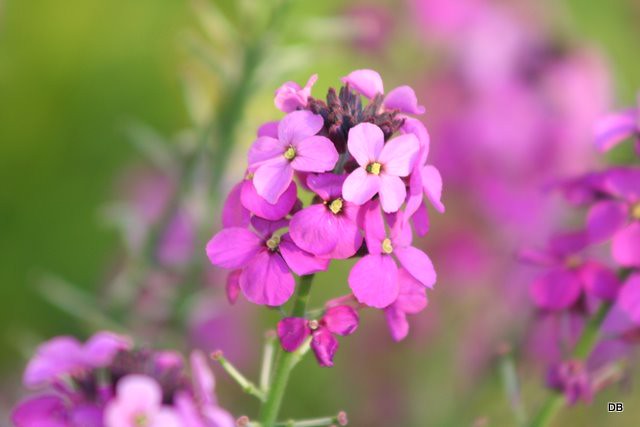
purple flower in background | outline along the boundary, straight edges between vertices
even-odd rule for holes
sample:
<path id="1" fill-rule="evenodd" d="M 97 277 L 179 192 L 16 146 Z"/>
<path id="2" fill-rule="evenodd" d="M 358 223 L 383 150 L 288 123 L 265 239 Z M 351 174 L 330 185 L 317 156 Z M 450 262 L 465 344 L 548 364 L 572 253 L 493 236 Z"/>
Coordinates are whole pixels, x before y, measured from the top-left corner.
<path id="1" fill-rule="evenodd" d="M 71 405 L 61 397 L 56 395 L 43 395 L 37 397 L 29 398 L 19 403 L 16 408 L 12 411 L 11 418 L 16 427 L 103 427 L 102 414 L 102 409 L 90 404 L 83 404 Z"/>
<path id="2" fill-rule="evenodd" d="M 175 411 L 169 407 L 162 405 L 162 391 L 159 384 L 152 378 L 142 375 L 129 375 L 120 380 L 118 384 L 115 398 L 105 407 L 105 427 L 137 427 L 141 426 L 156 427 L 180 427 L 181 423 Z"/>
<path id="3" fill-rule="evenodd" d="M 333 358 L 340 344 L 334 335 L 346 336 L 354 333 L 358 326 L 359 318 L 357 311 L 350 306 L 340 305 L 328 308 L 325 313 L 319 321 L 295 317 L 285 318 L 279 321 L 277 330 L 283 349 L 289 352 L 297 350 L 310 335 L 312 338 L 310 344 L 319 364 L 324 367 L 333 367 Z"/>
<path id="4" fill-rule="evenodd" d="M 615 300 L 620 284 L 615 272 L 606 266 L 596 261 L 585 258 L 583 252 L 589 242 L 585 232 L 574 232 L 557 235 L 550 239 L 548 247 L 545 251 L 526 251 L 522 253 L 523 260 L 546 268 L 546 272 L 533 283 L 530 290 L 531 296 L 534 302 L 539 308 L 549 310 L 566 310 L 581 302 L 582 297 L 589 295 L 608 302 Z"/>
<path id="5" fill-rule="evenodd" d="M 636 273 L 631 275 L 625 282 L 620 291 L 617 303 L 619 307 L 628 317 L 631 321 L 640 326 L 640 274 Z"/>
<path id="6" fill-rule="evenodd" d="M 300 85 L 293 81 L 286 82 L 276 90 L 274 101 L 276 107 L 280 110 L 286 113 L 305 108 L 313 86 L 317 80 L 318 76 L 314 73 L 308 80 L 304 87 L 300 87 Z"/>
<path id="7" fill-rule="evenodd" d="M 423 310 L 427 306 L 428 302 L 425 287 L 403 268 L 398 268 L 398 274 L 399 294 L 395 301 L 390 305 L 384 309 L 387 322 L 392 338 L 396 341 L 401 341 L 408 335 L 409 329 L 409 324 L 407 320 L 407 314 L 416 314 Z"/>
<path id="8" fill-rule="evenodd" d="M 587 224 L 590 238 L 597 242 L 612 238 L 612 255 L 615 261 L 622 266 L 629 267 L 640 267 L 640 169 L 618 168 L 609 172 L 603 180 L 603 190 L 609 196 L 594 203 L 588 213 Z"/>
<path id="9" fill-rule="evenodd" d="M 381 76 L 376 71 L 365 69 L 352 71 L 348 76 L 342 78 L 343 82 L 350 85 L 355 90 L 369 99 L 373 99 L 378 95 L 384 95 L 384 88 Z M 390 91 L 384 98 L 382 105 L 386 110 L 396 110 L 402 113 L 411 114 L 422 114 L 426 111 L 423 106 L 418 105 L 417 97 L 412 87 L 406 86 L 400 86 Z"/>
<path id="10" fill-rule="evenodd" d="M 375 199 L 363 208 L 365 236 L 369 254 L 360 259 L 353 267 L 349 275 L 348 281 L 353 294 L 359 302 L 375 308 L 384 308 L 393 303 L 398 297 L 400 289 L 398 267 L 392 257 L 394 255 L 406 271 L 424 287 L 432 288 L 436 280 L 436 274 L 431 261 L 425 253 L 411 245 L 412 241 L 411 229 L 402 221 L 402 213 L 387 216 L 391 230 L 388 238 L 386 234 L 384 222 L 379 210 L 379 202 Z"/>
<path id="11" fill-rule="evenodd" d="M 345 200 L 360 206 L 371 200 L 374 195 L 379 194 L 382 207 L 385 212 L 396 212 L 404 203 L 406 196 L 406 186 L 402 178 L 407 176 L 411 173 L 419 147 L 419 143 L 415 135 L 411 134 L 400 135 L 385 143 L 383 131 L 377 126 L 369 123 L 362 123 L 349 130 L 348 147 L 349 151 L 359 165 L 345 180 L 342 190 Z"/>
<path id="12" fill-rule="evenodd" d="M 344 259 L 353 256 L 361 246 L 363 238 L 356 222 L 359 209 L 356 205 L 345 200 L 342 195 L 342 187 L 346 175 L 324 174 L 319 175 L 309 175 L 306 181 L 308 186 L 319 198 L 321 203 L 311 205 L 295 213 L 291 219 L 290 226 L 290 235 L 297 246 L 306 251 L 325 258 Z"/>
<path id="13" fill-rule="evenodd" d="M 606 115 L 595 123 L 594 130 L 597 147 L 602 151 L 607 151 L 613 148 L 628 138 L 635 137 L 637 150 L 640 154 L 640 96 L 638 107 Z"/>
<path id="14" fill-rule="evenodd" d="M 284 117 L 278 124 L 278 137 L 260 136 L 253 144 L 248 154 L 249 168 L 255 170 L 253 183 L 258 194 L 270 203 L 275 204 L 279 198 L 289 187 L 292 180 L 294 171 L 307 172 L 323 172 L 333 169 L 338 159 L 338 154 L 334 146 L 329 139 L 323 136 L 316 135 L 324 126 L 323 118 L 308 111 L 295 111 Z"/>
<path id="15" fill-rule="evenodd" d="M 226 228 L 217 233 L 207 244 L 207 254 L 212 264 L 224 268 L 242 270 L 238 279 L 240 288 L 249 301 L 259 304 L 277 306 L 286 302 L 293 293 L 295 285 L 291 270 L 299 275 L 305 275 L 324 270 L 328 267 L 328 260 L 322 260 L 296 246 L 288 233 L 280 235 L 274 233 L 287 225 L 287 221 L 271 222 L 254 217 L 251 222 L 255 231 L 237 227 Z"/>
<path id="16" fill-rule="evenodd" d="M 594 394 L 594 390 L 584 362 L 577 360 L 571 360 L 554 365 L 550 368 L 547 375 L 547 386 L 564 394 L 567 400 L 567 404 L 572 405 L 581 400 L 587 403 L 591 403 Z"/>

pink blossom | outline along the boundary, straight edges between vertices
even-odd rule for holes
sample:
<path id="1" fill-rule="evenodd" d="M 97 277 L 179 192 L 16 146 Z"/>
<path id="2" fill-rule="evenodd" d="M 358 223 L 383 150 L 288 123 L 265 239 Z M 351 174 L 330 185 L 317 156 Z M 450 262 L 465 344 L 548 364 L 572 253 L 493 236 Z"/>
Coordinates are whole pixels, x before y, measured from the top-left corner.
<path id="1" fill-rule="evenodd" d="M 294 281 L 291 271 L 299 275 L 310 274 L 327 269 L 328 260 L 319 259 L 296 246 L 288 232 L 280 236 L 275 232 L 287 225 L 286 221 L 271 222 L 255 217 L 251 221 L 254 231 L 238 227 L 226 228 L 217 233 L 207 244 L 206 252 L 212 264 L 225 268 L 242 270 L 238 279 L 240 288 L 250 302 L 275 306 L 285 303 L 293 295 Z"/>
<path id="2" fill-rule="evenodd" d="M 378 95 L 384 95 L 384 87 L 381 77 L 377 72 L 368 69 L 354 70 L 347 76 L 342 78 L 343 82 L 348 84 L 355 90 L 369 99 L 373 99 Z M 396 110 L 402 113 L 413 114 L 422 114 L 426 111 L 423 106 L 418 105 L 417 97 L 412 87 L 406 86 L 400 86 L 392 90 L 384 97 L 383 106 L 386 110 Z"/>
<path id="3" fill-rule="evenodd" d="M 547 385 L 551 388 L 564 393 L 568 405 L 572 405 L 582 400 L 589 404 L 592 401 L 594 393 L 594 388 L 591 380 L 584 362 L 577 360 L 571 360 L 554 365 L 550 368 L 547 375 Z"/>
<path id="4" fill-rule="evenodd" d="M 605 115 L 595 123 L 594 130 L 597 147 L 602 151 L 607 151 L 613 148 L 623 141 L 631 137 L 635 137 L 637 145 L 640 149 L 640 96 L 639 99 L 639 107 Z"/>
<path id="5" fill-rule="evenodd" d="M 427 299 L 426 290 L 424 286 L 403 268 L 399 268 L 398 272 L 399 294 L 395 301 L 390 305 L 384 309 L 387 322 L 392 338 L 396 341 L 401 341 L 408 335 L 409 329 L 409 324 L 407 320 L 407 314 L 416 314 L 423 310 L 427 305 Z"/>
<path id="6" fill-rule="evenodd" d="M 364 208 L 364 218 L 365 236 L 369 253 L 356 263 L 349 274 L 348 282 L 354 295 L 359 302 L 375 308 L 385 308 L 397 300 L 400 290 L 398 267 L 393 259 L 392 254 L 396 257 L 404 269 L 423 286 L 432 288 L 436 280 L 436 274 L 431 261 L 425 253 L 411 245 L 412 240 L 411 229 L 404 224 L 401 213 L 388 216 L 389 224 L 391 228 L 389 237 L 386 236 L 384 223 L 379 211 L 379 204 L 375 199 Z"/>
<path id="7" fill-rule="evenodd" d="M 640 274 L 637 273 L 630 276 L 625 282 L 622 288 L 621 288 L 617 303 L 620 309 L 627 315 L 629 319 L 637 325 L 640 325 Z"/>
<path id="8" fill-rule="evenodd" d="M 181 423 L 176 412 L 172 409 L 162 405 L 162 391 L 159 384 L 153 379 L 147 376 L 131 374 L 123 378 L 118 382 L 116 396 L 105 408 L 105 427 L 137 427 L 141 425 L 151 427 L 181 427 Z"/>
<path id="9" fill-rule="evenodd" d="M 278 137 L 260 136 L 253 144 L 248 154 L 249 168 L 255 170 L 253 183 L 258 194 L 271 204 L 275 204 L 279 198 L 289 187 L 292 180 L 294 171 L 307 172 L 323 172 L 333 169 L 338 159 L 338 154 L 332 142 L 327 137 L 316 135 L 324 126 L 323 118 L 308 111 L 295 111 L 284 117 L 278 124 Z"/>
<path id="10" fill-rule="evenodd" d="M 299 348 L 309 336 L 313 336 L 310 345 L 319 364 L 324 367 L 333 367 L 333 359 L 339 346 L 339 342 L 334 335 L 346 336 L 354 333 L 358 326 L 359 318 L 357 311 L 350 306 L 341 305 L 328 308 L 322 318 L 318 321 L 311 321 L 298 317 L 290 317 L 282 319 L 278 324 L 277 331 L 284 351 L 292 352 Z"/>
<path id="11" fill-rule="evenodd" d="M 392 139 L 385 143 L 383 131 L 377 126 L 369 123 L 362 123 L 349 130 L 348 149 L 359 165 L 346 179 L 343 186 L 343 193 L 344 199 L 357 205 L 362 205 L 379 193 L 382 207 L 385 212 L 396 212 L 404 202 L 406 197 L 406 186 L 402 178 L 407 176 L 411 173 L 419 147 L 418 139 L 412 134 L 401 135 Z"/>
<path id="12" fill-rule="evenodd" d="M 22 400 L 11 413 L 11 420 L 16 427 L 103 427 L 102 416 L 102 410 L 95 405 L 87 404 L 78 404 L 71 406 L 62 397 L 54 395 L 43 395 Z"/>
<path id="13" fill-rule="evenodd" d="M 309 175 L 306 181 L 311 190 L 315 192 L 320 199 L 320 203 L 314 204 L 299 211 L 293 215 L 290 225 L 290 234 L 297 246 L 306 251 L 325 258 L 344 259 L 353 256 L 361 246 L 363 239 L 356 223 L 356 219 L 359 209 L 356 205 L 343 199 L 342 192 L 342 186 L 346 175 L 321 174 L 319 175 Z"/>
<path id="14" fill-rule="evenodd" d="M 313 86 L 317 80 L 318 76 L 314 73 L 308 80 L 305 86 L 301 89 L 300 85 L 292 81 L 286 82 L 276 90 L 274 101 L 276 107 L 283 112 L 288 113 L 300 109 L 305 108 Z"/>

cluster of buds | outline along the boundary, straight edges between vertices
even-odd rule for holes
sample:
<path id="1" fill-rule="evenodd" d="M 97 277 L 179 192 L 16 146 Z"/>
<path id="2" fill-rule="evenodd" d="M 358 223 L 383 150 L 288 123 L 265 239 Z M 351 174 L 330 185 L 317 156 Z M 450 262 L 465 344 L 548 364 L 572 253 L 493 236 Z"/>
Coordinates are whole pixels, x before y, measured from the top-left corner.
<path id="1" fill-rule="evenodd" d="M 282 343 L 285 350 L 292 350 L 310 333 L 313 337 L 313 348 L 321 365 L 330 367 L 337 343 L 333 334 L 344 335 L 354 331 L 358 323 L 357 309 L 368 307 L 385 310 L 392 335 L 398 341 L 408 333 L 406 314 L 418 312 L 426 306 L 426 289 L 434 286 L 436 275 L 431 260 L 423 251 L 412 245 L 413 229 L 421 236 L 427 233 L 429 226 L 425 197 L 439 212 L 445 211 L 441 201 L 442 179 L 437 169 L 428 163 L 429 135 L 424 125 L 412 115 L 425 113 L 410 86 L 400 86 L 385 94 L 382 80 L 376 71 L 358 69 L 342 79 L 344 85 L 338 90 L 330 88 L 325 101 L 311 97 L 311 90 L 317 78 L 314 74 L 303 88 L 295 82 L 287 82 L 276 91 L 275 104 L 286 115 L 280 120 L 262 125 L 248 153 L 248 166 L 243 180 L 232 189 L 224 205 L 222 219 L 223 228 L 208 243 L 206 252 L 213 265 L 231 270 L 227 282 L 228 297 L 233 301 L 241 294 L 253 303 L 279 307 L 289 300 L 296 288 L 293 274 L 304 276 L 327 270 L 331 261 L 358 258 L 347 279 L 351 293 L 344 298 L 354 304 L 329 309 L 320 320 L 287 319 L 280 324 Z M 338 324 L 332 320 L 338 312 Z M 311 200 L 306 207 L 301 200 Z"/>
<path id="2" fill-rule="evenodd" d="M 154 351 L 150 349 L 135 348 L 130 338 L 107 332 L 99 332 L 83 343 L 71 337 L 56 337 L 42 344 L 28 364 L 24 376 L 24 383 L 27 388 L 41 391 L 39 395 L 25 399 L 13 409 L 12 420 L 17 427 L 231 427 L 236 424 L 232 416 L 218 405 L 214 390 L 215 381 L 204 354 L 195 350 L 190 357 L 190 376 L 187 371 L 182 356 L 174 351 Z"/>

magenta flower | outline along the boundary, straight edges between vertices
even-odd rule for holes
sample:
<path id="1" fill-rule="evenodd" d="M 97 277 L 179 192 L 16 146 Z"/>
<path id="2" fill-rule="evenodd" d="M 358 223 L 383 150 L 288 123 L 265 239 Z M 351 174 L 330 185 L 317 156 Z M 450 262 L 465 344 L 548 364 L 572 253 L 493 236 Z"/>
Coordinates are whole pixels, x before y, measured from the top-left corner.
<path id="1" fill-rule="evenodd" d="M 416 314 L 426 308 L 428 302 L 425 287 L 403 268 L 399 268 L 398 271 L 399 294 L 395 301 L 390 305 L 384 309 L 387 322 L 392 338 L 396 341 L 401 341 L 408 335 L 409 329 L 409 324 L 407 320 L 407 314 Z"/>
<path id="2" fill-rule="evenodd" d="M 55 382 L 66 375 L 75 374 L 95 368 L 108 366 L 119 351 L 130 349 L 132 344 L 129 338 L 108 332 L 98 332 L 83 344 L 74 338 L 65 336 L 53 338 L 39 346 L 35 354 L 29 362 L 25 371 L 23 381 L 28 388 L 34 388 Z"/>
<path id="3" fill-rule="evenodd" d="M 633 137 L 636 141 L 636 146 L 640 151 L 640 96 L 639 99 L 639 107 L 635 108 L 631 108 L 623 111 L 606 115 L 596 122 L 594 129 L 596 145 L 601 151 L 608 151 L 627 139 Z"/>
<path id="4" fill-rule="evenodd" d="M 325 258 L 342 259 L 348 258 L 354 255 L 362 244 L 363 238 L 358 228 L 356 221 L 359 208 L 354 204 L 345 200 L 342 195 L 342 186 L 345 179 L 345 175 L 322 174 L 318 175 L 309 175 L 306 181 L 308 186 L 319 198 L 321 203 L 314 204 L 295 213 L 291 219 L 290 226 L 290 235 L 297 246 L 306 251 Z"/>
<path id="5" fill-rule="evenodd" d="M 317 80 L 318 76 L 314 73 L 308 80 L 306 84 L 303 88 L 295 82 L 290 81 L 285 83 L 276 90 L 274 101 L 276 107 L 280 110 L 286 113 L 305 108 L 311 93 L 311 89 Z"/>
<path id="6" fill-rule="evenodd" d="M 253 183 L 258 194 L 272 204 L 276 203 L 281 195 L 287 190 L 292 180 L 294 171 L 307 172 L 323 172 L 333 169 L 338 159 L 338 154 L 332 142 L 327 137 L 316 135 L 324 126 L 323 118 L 308 111 L 295 111 L 284 117 L 278 124 L 278 137 L 260 136 L 253 144 L 248 154 L 249 168 L 255 170 Z"/>
<path id="7" fill-rule="evenodd" d="M 290 298 L 294 290 L 294 280 L 291 271 L 299 275 L 310 274 L 327 269 L 328 260 L 319 259 L 296 246 L 288 233 L 281 235 L 275 234 L 278 230 L 287 225 L 287 221 L 271 222 L 254 217 L 251 222 L 256 232 L 237 227 L 226 228 L 217 233 L 207 244 L 206 251 L 211 263 L 223 268 L 242 270 L 238 279 L 241 290 L 248 300 L 257 304 L 276 306 L 283 304 Z"/>
<path id="8" fill-rule="evenodd" d="M 380 214 L 378 201 L 374 200 L 364 207 L 364 223 L 366 243 L 369 254 L 360 259 L 354 266 L 349 274 L 348 281 L 353 294 L 359 302 L 375 308 L 385 308 L 398 299 L 400 289 L 398 268 L 392 256 L 393 254 L 407 272 L 424 287 L 432 288 L 436 280 L 436 274 L 431 261 L 425 253 L 411 245 L 412 239 L 411 229 L 403 222 L 401 213 L 387 216 L 391 229 L 389 238 L 387 237 L 383 220 Z"/>
<path id="9" fill-rule="evenodd" d="M 372 99 L 379 95 L 384 95 L 384 88 L 381 76 L 376 71 L 365 69 L 352 71 L 348 76 L 342 78 L 342 81 L 367 98 Z M 418 105 L 417 97 L 412 87 L 406 86 L 400 86 L 392 90 L 384 97 L 383 106 L 385 110 L 396 110 L 402 113 L 411 114 L 422 114 L 426 111 L 423 106 Z"/>
<path id="10" fill-rule="evenodd" d="M 548 270 L 532 284 L 530 291 L 534 303 L 540 308 L 548 310 L 564 310 L 575 306 L 586 296 L 591 296 L 602 300 L 611 301 L 615 300 L 620 284 L 615 272 L 606 266 L 596 261 L 587 259 L 581 254 L 589 242 L 584 232 L 575 232 L 555 236 L 550 240 L 548 248 L 544 251 L 527 251 L 522 254 L 522 259 L 544 267 Z"/>
<path id="11" fill-rule="evenodd" d="M 22 400 L 11 413 L 11 420 L 16 427 L 103 427 L 102 414 L 102 410 L 95 405 L 85 404 L 69 405 L 62 397 L 54 395 L 44 395 Z"/>
<path id="12" fill-rule="evenodd" d="M 322 318 L 318 321 L 295 317 L 285 318 L 279 321 L 277 331 L 284 351 L 292 352 L 298 349 L 311 334 L 312 338 L 310 345 L 320 366 L 327 367 L 333 366 L 333 359 L 340 344 L 335 335 L 345 336 L 354 333 L 358 326 L 359 318 L 357 311 L 349 306 L 341 305 L 328 308 Z"/>
<path id="13" fill-rule="evenodd" d="M 152 378 L 144 375 L 130 375 L 125 377 L 118 382 L 116 396 L 105 408 L 105 427 L 181 427 L 181 423 L 176 412 L 169 407 L 162 405 L 162 391 L 159 384 Z"/>
<path id="14" fill-rule="evenodd" d="M 617 300 L 617 304 L 621 311 L 626 314 L 631 321 L 637 325 L 640 325 L 640 274 L 636 273 L 631 275 L 625 282 L 621 289 Z"/>
<path id="15" fill-rule="evenodd" d="M 404 203 L 406 196 L 406 186 L 402 178 L 410 175 L 419 147 L 419 143 L 415 135 L 407 134 L 396 137 L 385 143 L 383 131 L 377 126 L 369 123 L 362 123 L 349 130 L 348 149 L 359 165 L 345 180 L 342 191 L 344 199 L 357 205 L 363 205 L 375 195 L 379 193 L 382 207 L 385 212 L 396 212 Z"/>
<path id="16" fill-rule="evenodd" d="M 576 360 L 569 361 L 560 363 L 553 366 L 549 369 L 547 376 L 547 386 L 564 394 L 568 405 L 572 405 L 581 400 L 587 403 L 591 403 L 594 393 L 594 389 L 586 367 L 583 361 Z"/>
<path id="17" fill-rule="evenodd" d="M 612 238 L 612 255 L 615 261 L 622 266 L 631 267 L 640 267 L 640 215 L 640 169 L 626 169 L 618 168 L 608 173 L 604 180 L 603 186 L 608 197 L 593 204 L 588 213 L 587 224 L 590 238 L 596 241 L 601 241 Z"/>

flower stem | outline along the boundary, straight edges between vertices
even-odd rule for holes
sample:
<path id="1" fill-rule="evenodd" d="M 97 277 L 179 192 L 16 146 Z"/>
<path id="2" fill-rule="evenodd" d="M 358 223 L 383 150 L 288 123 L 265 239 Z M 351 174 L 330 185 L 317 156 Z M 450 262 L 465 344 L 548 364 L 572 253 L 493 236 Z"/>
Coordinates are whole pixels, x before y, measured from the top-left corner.
<path id="1" fill-rule="evenodd" d="M 274 427 L 278 416 L 290 374 L 292 370 L 309 348 L 308 340 L 301 348 L 294 352 L 286 352 L 280 347 L 278 351 L 279 355 L 275 366 L 272 384 L 267 394 L 266 399 L 260 410 L 260 419 L 262 427 Z M 300 276 L 291 314 L 292 317 L 304 317 L 314 275 Z"/>
<path id="2" fill-rule="evenodd" d="M 584 330 L 573 352 L 573 358 L 578 359 L 585 359 L 589 356 L 596 344 L 599 336 L 600 328 L 603 322 L 610 310 L 612 305 L 611 303 L 603 303 L 595 314 L 586 325 Z M 529 425 L 529 427 L 547 427 L 564 403 L 564 394 L 557 392 L 553 392 L 546 400 L 543 405 Z"/>
<path id="3" fill-rule="evenodd" d="M 212 354 L 212 358 L 219 363 L 224 370 L 240 385 L 244 392 L 253 396 L 264 402 L 265 400 L 265 396 L 264 392 L 249 380 L 230 363 L 223 355 L 221 351 L 217 351 Z"/>

